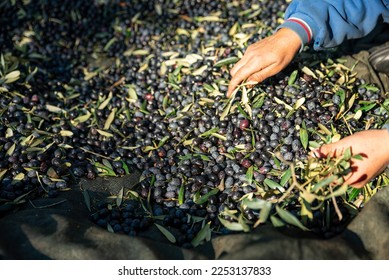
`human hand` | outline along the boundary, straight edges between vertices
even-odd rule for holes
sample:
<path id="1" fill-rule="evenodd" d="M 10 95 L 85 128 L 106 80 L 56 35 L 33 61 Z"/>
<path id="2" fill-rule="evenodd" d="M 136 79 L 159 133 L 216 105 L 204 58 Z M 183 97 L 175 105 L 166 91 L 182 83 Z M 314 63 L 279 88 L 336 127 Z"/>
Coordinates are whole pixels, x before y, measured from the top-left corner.
<path id="1" fill-rule="evenodd" d="M 361 188 L 372 179 L 384 170 L 389 163 L 389 132 L 385 129 L 380 130 L 368 130 L 356 133 L 346 137 L 337 142 L 325 145 L 316 150 L 312 151 L 312 155 L 320 158 L 327 157 L 327 155 L 334 157 L 341 155 L 344 151 L 346 149 L 350 147 L 352 155 L 360 154 L 363 158 L 362 160 L 354 159 L 351 160 L 351 171 L 345 178 L 345 183 L 356 188 Z"/>
<path id="2" fill-rule="evenodd" d="M 274 34 L 249 46 L 241 60 L 231 69 L 230 73 L 232 77 L 228 88 L 227 97 L 230 97 L 235 89 L 243 80 L 247 79 L 247 82 L 261 82 L 265 79 L 276 74 L 287 66 L 292 60 L 301 47 L 301 40 L 295 32 L 287 28 L 282 28 Z"/>

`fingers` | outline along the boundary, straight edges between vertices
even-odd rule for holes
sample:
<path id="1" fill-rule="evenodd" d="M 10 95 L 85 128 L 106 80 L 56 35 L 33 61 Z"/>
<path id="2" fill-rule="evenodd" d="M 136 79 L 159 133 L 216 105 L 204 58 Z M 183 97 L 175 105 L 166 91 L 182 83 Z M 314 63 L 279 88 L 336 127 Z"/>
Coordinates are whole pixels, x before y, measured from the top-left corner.
<path id="1" fill-rule="evenodd" d="M 328 155 L 331 157 L 336 157 L 337 151 L 337 149 L 334 144 L 326 144 L 318 148 L 311 151 L 310 155 L 317 158 L 324 158 L 328 156 Z"/>
<path id="2" fill-rule="evenodd" d="M 247 82 L 255 82 L 260 83 L 266 79 L 272 76 L 277 74 L 281 69 L 281 68 L 277 63 L 274 63 L 270 64 L 261 70 L 253 74 L 247 78 Z"/>
<path id="3" fill-rule="evenodd" d="M 249 65 L 244 65 L 240 67 L 238 71 L 233 75 L 228 88 L 227 97 L 230 97 L 232 93 L 239 84 L 245 79 L 253 74 L 256 70 L 256 65 L 254 64 L 247 64 Z"/>
<path id="4" fill-rule="evenodd" d="M 230 74 L 232 77 L 235 76 L 238 71 L 245 65 L 247 60 L 247 56 L 243 56 L 235 65 L 230 71 Z"/>

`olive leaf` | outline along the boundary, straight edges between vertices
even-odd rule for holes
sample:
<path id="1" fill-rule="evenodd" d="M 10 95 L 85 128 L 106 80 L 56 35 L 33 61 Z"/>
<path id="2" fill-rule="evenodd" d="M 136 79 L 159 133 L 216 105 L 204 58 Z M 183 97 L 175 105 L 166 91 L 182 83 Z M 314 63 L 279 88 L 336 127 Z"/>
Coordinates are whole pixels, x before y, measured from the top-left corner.
<path id="1" fill-rule="evenodd" d="M 154 223 L 154 224 L 167 239 L 172 243 L 176 243 L 176 239 L 174 235 L 168 230 L 164 227 L 156 223 Z"/>
<path id="2" fill-rule="evenodd" d="M 123 197 L 124 191 L 123 187 L 122 187 L 119 192 L 116 199 L 116 203 L 117 207 L 120 207 L 123 201 Z"/>
<path id="3" fill-rule="evenodd" d="M 219 192 L 219 188 L 215 188 L 211 190 L 207 193 L 203 195 L 194 201 L 197 204 L 202 204 L 206 202 L 207 202 L 209 197 L 214 195 L 218 193 Z"/>
<path id="4" fill-rule="evenodd" d="M 246 198 L 244 199 L 243 199 L 241 204 L 243 208 L 244 207 L 247 207 L 251 209 L 256 210 L 262 209 L 268 207 L 269 203 L 271 206 L 271 202 L 269 202 L 265 200 L 257 198 L 248 199 Z"/>
<path id="5" fill-rule="evenodd" d="M 108 130 L 110 127 L 115 117 L 115 116 L 117 109 L 118 108 L 113 108 L 110 113 L 108 117 L 105 122 L 103 130 Z"/>
<path id="6" fill-rule="evenodd" d="M 191 242 L 194 248 L 195 247 L 199 246 L 202 242 L 208 238 L 209 235 L 210 237 L 211 232 L 210 223 L 212 222 L 207 222 L 203 228 L 199 231 L 195 237 Z"/>
<path id="7" fill-rule="evenodd" d="M 278 205 L 276 205 L 276 210 L 281 219 L 287 223 L 295 226 L 305 231 L 306 231 L 310 230 L 304 226 L 295 216 L 288 211 L 283 209 Z"/>
<path id="8" fill-rule="evenodd" d="M 327 186 L 332 183 L 339 178 L 337 177 L 339 176 L 333 175 L 321 180 L 312 187 L 312 192 L 315 192 L 320 189 L 326 186 Z"/>
<path id="9" fill-rule="evenodd" d="M 294 84 L 296 80 L 298 74 L 298 70 L 294 70 L 291 74 L 288 80 L 288 85 L 290 86 Z"/>
<path id="10" fill-rule="evenodd" d="M 12 83 L 16 81 L 20 78 L 20 74 L 21 74 L 19 70 L 14 70 L 16 71 L 13 71 L 5 75 L 4 80 L 5 78 L 5 83 L 8 84 Z"/>
<path id="11" fill-rule="evenodd" d="M 305 150 L 306 148 L 307 150 L 308 144 L 308 133 L 306 129 L 302 127 L 300 129 L 300 139 L 301 143 Z"/>
<path id="12" fill-rule="evenodd" d="M 232 64 L 237 62 L 239 59 L 238 57 L 232 56 L 234 57 L 230 57 L 220 60 L 214 64 L 214 67 L 220 67 Z"/>
<path id="13" fill-rule="evenodd" d="M 270 218 L 271 221 L 273 226 L 277 228 L 278 227 L 284 227 L 285 225 L 285 223 L 280 219 L 273 215 L 271 215 Z"/>
<path id="14" fill-rule="evenodd" d="M 254 166 L 250 166 L 247 171 L 246 174 L 246 176 L 248 184 L 252 184 L 253 180 Z"/>
<path id="15" fill-rule="evenodd" d="M 180 205 L 184 203 L 185 195 L 185 187 L 183 184 L 180 188 L 178 196 L 178 204 Z"/>
<path id="16" fill-rule="evenodd" d="M 82 193 L 84 198 L 85 203 L 89 211 L 91 211 L 91 202 L 90 197 L 88 191 L 89 190 L 84 189 Z"/>
<path id="17" fill-rule="evenodd" d="M 232 222 L 222 218 L 219 215 L 219 220 L 223 226 L 232 231 L 242 231 L 244 230 L 243 225 L 237 222 Z"/>
<path id="18" fill-rule="evenodd" d="M 264 184 L 270 188 L 273 189 L 282 189 L 282 186 L 278 183 L 268 178 L 267 177 L 264 181 Z"/>
<path id="19" fill-rule="evenodd" d="M 290 166 L 283 174 L 281 177 L 280 184 L 283 188 L 285 186 L 292 177 L 292 171 Z"/>

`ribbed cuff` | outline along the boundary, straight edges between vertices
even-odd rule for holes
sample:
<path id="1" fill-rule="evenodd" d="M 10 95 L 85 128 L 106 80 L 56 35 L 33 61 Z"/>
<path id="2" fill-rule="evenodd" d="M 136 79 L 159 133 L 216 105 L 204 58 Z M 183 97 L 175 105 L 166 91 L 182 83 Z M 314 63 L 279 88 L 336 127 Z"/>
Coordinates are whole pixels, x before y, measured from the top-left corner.
<path id="1" fill-rule="evenodd" d="M 291 17 L 284 21 L 276 30 L 277 31 L 282 28 L 288 28 L 294 31 L 299 37 L 302 43 L 301 45 L 300 52 L 302 51 L 304 46 L 312 40 L 312 31 L 308 24 L 304 21 L 300 19 L 293 17 Z"/>

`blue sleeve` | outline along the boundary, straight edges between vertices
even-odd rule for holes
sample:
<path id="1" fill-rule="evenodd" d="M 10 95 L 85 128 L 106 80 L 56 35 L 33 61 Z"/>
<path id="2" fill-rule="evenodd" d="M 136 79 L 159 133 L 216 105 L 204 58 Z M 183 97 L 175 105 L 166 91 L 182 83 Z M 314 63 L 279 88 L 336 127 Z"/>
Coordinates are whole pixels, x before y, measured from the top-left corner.
<path id="1" fill-rule="evenodd" d="M 313 45 L 315 50 L 334 47 L 339 45 L 346 40 L 360 38 L 365 36 L 371 32 L 378 23 L 380 18 L 385 22 L 389 22 L 389 0 L 295 0 L 290 3 L 285 13 L 285 22 L 276 29 L 289 28 L 295 31 L 299 36 L 302 41 L 302 46 L 313 41 Z"/>

